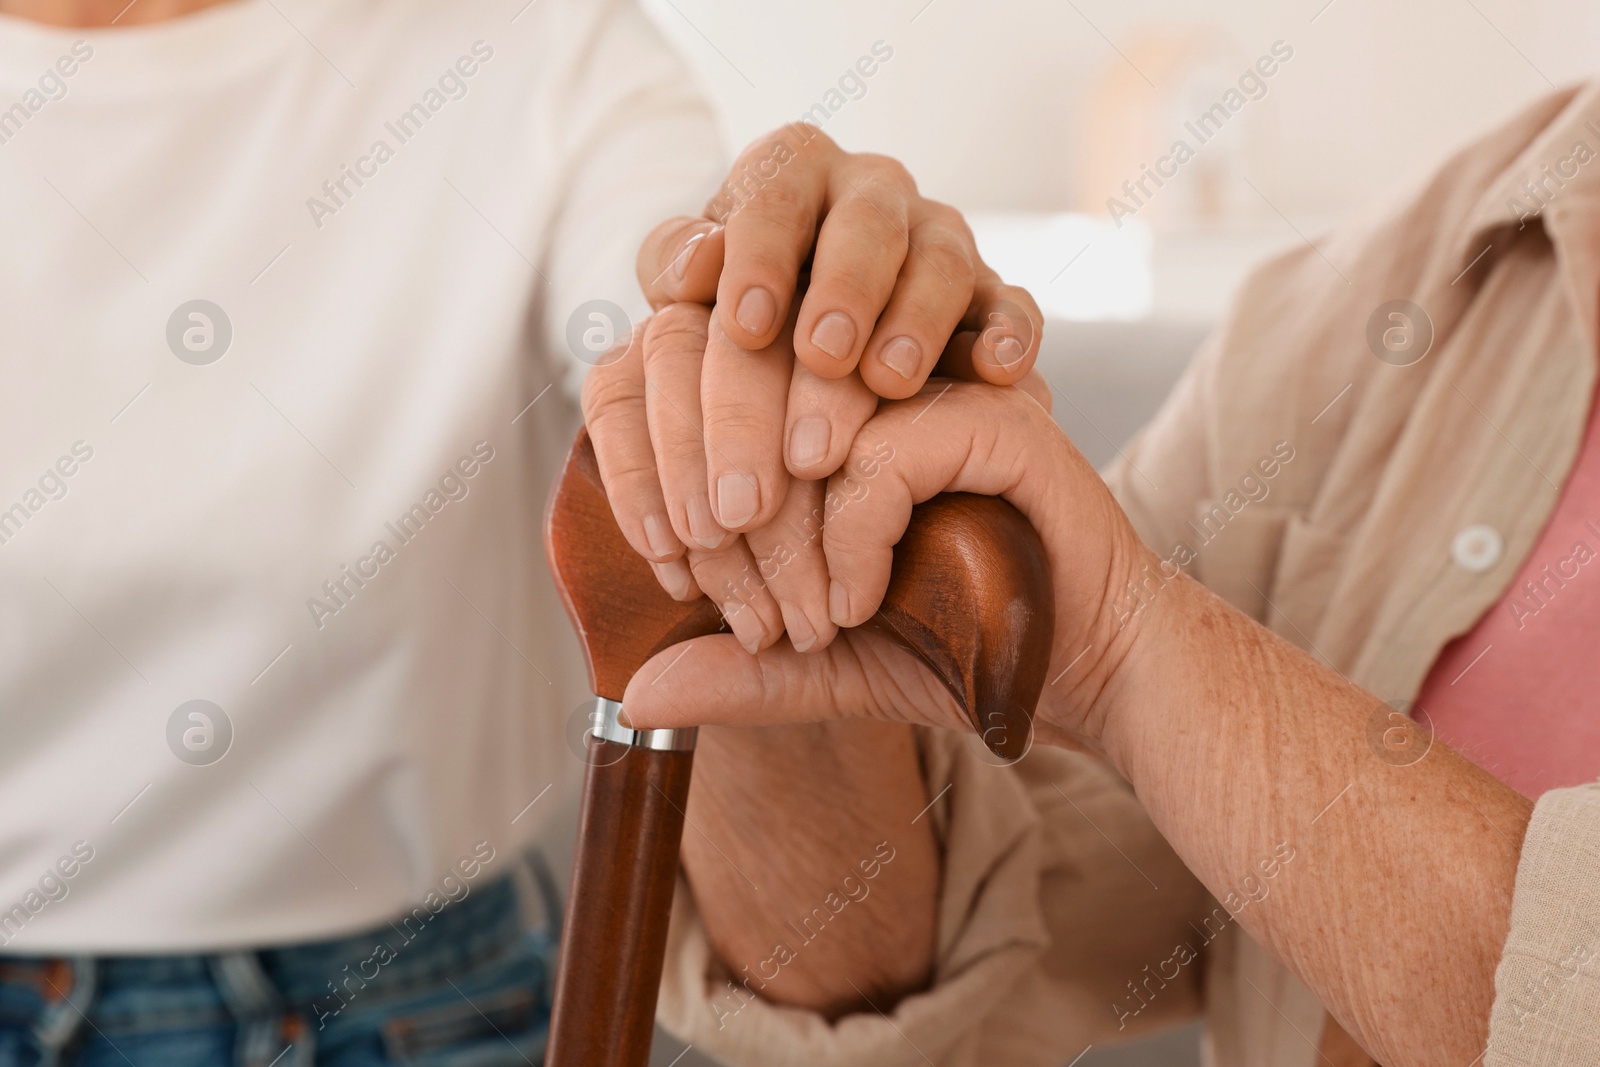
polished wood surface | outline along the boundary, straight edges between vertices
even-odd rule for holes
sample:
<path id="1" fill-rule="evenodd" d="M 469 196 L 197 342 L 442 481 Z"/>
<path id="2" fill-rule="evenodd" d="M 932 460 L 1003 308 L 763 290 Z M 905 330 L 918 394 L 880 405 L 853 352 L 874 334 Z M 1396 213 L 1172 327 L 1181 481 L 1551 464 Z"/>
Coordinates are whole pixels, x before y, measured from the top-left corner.
<path id="1" fill-rule="evenodd" d="M 632 550 L 618 528 L 606 495 L 587 430 L 582 428 L 548 502 L 544 521 L 547 559 L 585 655 L 594 694 L 620 702 L 629 679 L 656 652 L 684 640 L 717 632 L 724 626 L 719 611 L 706 597 L 687 604 L 674 601 L 657 583 L 646 561 Z"/>
<path id="2" fill-rule="evenodd" d="M 548 1067 L 643 1067 L 647 1060 L 689 782 L 691 754 L 632 749 L 592 739 L 547 1055 Z M 1018 511 L 1001 499 L 947 493 L 918 506 L 898 547 L 884 605 L 870 623 L 920 657 L 949 690 L 990 749 L 1005 760 L 1019 758 L 1032 742 L 1031 719 L 1047 670 L 1054 620 L 1050 575 L 1038 535 Z M 630 677 L 657 651 L 724 628 L 719 612 L 705 597 L 687 604 L 672 601 L 616 527 L 586 431 L 581 431 L 546 511 L 546 548 L 551 568 L 584 650 L 595 694 L 620 702 Z"/>
<path id="3" fill-rule="evenodd" d="M 1032 741 L 1032 714 L 1044 685 L 1053 637 L 1054 605 L 1049 568 L 1039 536 L 1021 513 L 1001 498 L 949 492 L 915 507 L 905 535 L 896 547 L 890 583 L 879 613 L 867 624 L 893 636 L 921 658 L 950 691 L 992 753 L 1008 761 L 1022 757 Z"/>
<path id="4" fill-rule="evenodd" d="M 556 995 L 545 1062 L 551 1067 L 643 1067 L 648 1061 L 688 792 L 693 751 L 650 751 L 590 737 L 575 861 L 557 971 Z"/>

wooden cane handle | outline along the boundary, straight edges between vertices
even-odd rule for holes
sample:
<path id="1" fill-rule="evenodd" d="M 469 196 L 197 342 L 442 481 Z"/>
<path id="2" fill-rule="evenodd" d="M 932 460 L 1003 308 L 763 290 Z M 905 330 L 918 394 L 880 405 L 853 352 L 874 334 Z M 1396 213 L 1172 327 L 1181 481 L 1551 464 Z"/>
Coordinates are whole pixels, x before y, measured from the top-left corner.
<path id="1" fill-rule="evenodd" d="M 1044 683 L 1053 636 L 1054 604 L 1044 549 L 1030 523 L 1002 498 L 948 492 L 918 506 L 896 550 L 890 584 L 879 612 L 869 624 L 896 638 L 923 661 L 952 693 L 974 727 L 997 755 L 1013 759 L 1026 749 L 1033 711 Z M 594 693 L 619 702 L 632 674 L 655 653 L 682 641 L 716 632 L 724 626 L 719 612 L 707 597 L 683 604 L 668 597 L 616 526 L 586 430 L 581 430 L 546 508 L 546 548 L 552 571 L 585 652 Z"/>
<path id="2" fill-rule="evenodd" d="M 678 642 L 718 632 L 723 622 L 717 608 L 704 596 L 690 603 L 675 602 L 657 583 L 646 561 L 631 549 L 618 527 L 605 492 L 587 428 L 581 430 L 547 502 L 545 521 L 546 554 L 556 583 L 584 651 L 594 694 L 619 702 L 632 675 L 655 653 Z"/>
<path id="3" fill-rule="evenodd" d="M 693 753 L 631 748 L 621 754 L 592 739 L 547 1052 L 548 1067 L 643 1067 L 647 1062 Z M 1032 711 L 1042 690 L 1053 636 L 1054 604 L 1044 548 L 1028 521 L 1003 499 L 946 493 L 918 506 L 896 551 L 890 583 L 880 612 L 868 623 L 914 652 L 940 678 L 990 749 L 1007 760 L 1021 757 L 1032 741 Z M 595 694 L 619 702 L 630 678 L 653 654 L 685 640 L 717 632 L 724 625 L 716 607 L 705 597 L 683 604 L 668 597 L 617 528 L 586 431 L 581 431 L 546 508 L 546 547 L 553 574 L 583 646 Z"/>

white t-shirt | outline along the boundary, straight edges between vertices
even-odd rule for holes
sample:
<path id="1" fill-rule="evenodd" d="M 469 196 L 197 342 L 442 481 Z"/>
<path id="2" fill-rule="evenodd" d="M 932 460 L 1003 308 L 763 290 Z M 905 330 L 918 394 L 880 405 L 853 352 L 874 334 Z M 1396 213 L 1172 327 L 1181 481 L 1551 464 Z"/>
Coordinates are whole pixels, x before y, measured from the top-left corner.
<path id="1" fill-rule="evenodd" d="M 558 794 L 581 769 L 563 737 L 587 680 L 544 562 L 539 515 L 575 424 L 567 320 L 591 299 L 640 310 L 632 259 L 647 228 L 672 212 L 698 212 L 721 170 L 714 121 L 680 64 L 630 0 L 240 0 L 175 21 L 130 29 L 70 31 L 0 17 L 0 569 L 0 953 L 173 951 L 318 939 L 376 924 L 465 878 L 509 870 L 508 856 L 538 836 Z"/>

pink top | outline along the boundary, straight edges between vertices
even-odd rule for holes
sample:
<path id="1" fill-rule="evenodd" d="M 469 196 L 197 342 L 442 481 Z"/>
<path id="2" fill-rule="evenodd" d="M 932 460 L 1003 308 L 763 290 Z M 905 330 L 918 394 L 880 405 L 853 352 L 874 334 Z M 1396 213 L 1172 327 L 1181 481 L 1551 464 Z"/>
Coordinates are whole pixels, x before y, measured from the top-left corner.
<path id="1" fill-rule="evenodd" d="M 1591 782 L 1600 776 L 1600 696 L 1595 667 L 1600 655 L 1600 413 L 1592 412 L 1578 458 L 1548 524 L 1502 599 L 1467 633 L 1445 647 L 1418 696 L 1416 718 L 1431 724 L 1436 736 L 1530 799 L 1550 789 Z M 1492 563 L 1484 554 L 1499 555 L 1494 532 L 1481 527 L 1476 534 L 1465 530 L 1456 547 L 1457 564 Z"/>

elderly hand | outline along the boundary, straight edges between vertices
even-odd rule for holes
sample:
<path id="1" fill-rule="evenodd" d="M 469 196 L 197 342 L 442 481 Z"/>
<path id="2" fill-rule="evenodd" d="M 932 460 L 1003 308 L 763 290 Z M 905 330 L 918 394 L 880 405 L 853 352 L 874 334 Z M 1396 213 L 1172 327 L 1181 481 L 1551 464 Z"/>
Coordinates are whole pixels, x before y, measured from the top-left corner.
<path id="1" fill-rule="evenodd" d="M 751 725 L 854 716 L 970 730 L 944 688 L 914 657 L 871 629 L 856 629 L 874 614 L 888 586 L 894 547 L 905 530 L 913 505 L 948 490 L 1004 497 L 1016 506 L 1038 530 L 1050 564 L 1057 610 L 1048 686 L 1035 719 L 1041 740 L 1098 747 L 1101 724 L 1095 702 L 1130 647 L 1135 632 L 1113 609 L 1119 594 L 1152 559 L 1095 471 L 1053 422 L 1033 380 L 1016 389 L 934 380 L 918 396 L 885 404 L 862 428 L 824 493 L 841 504 L 827 509 L 818 542 L 828 581 L 829 624 L 842 629 L 833 645 L 805 656 L 782 644 L 753 657 L 723 634 L 690 642 L 692 656 L 675 647 L 657 667 L 637 672 L 624 700 L 635 723 L 656 726 L 721 723 Z"/>
<path id="2" fill-rule="evenodd" d="M 920 397 L 886 404 L 861 430 L 834 487 L 870 457 L 877 465 L 870 489 L 826 517 L 821 543 L 831 581 L 830 620 L 844 628 L 869 619 L 887 588 L 892 554 L 916 503 L 947 489 L 1004 496 L 1032 521 L 1046 549 L 1056 606 L 1056 628 L 1047 684 L 1033 718 L 1038 741 L 1087 748 L 1104 756 L 1132 786 L 1156 827 L 1225 910 L 1300 977 L 1374 1058 L 1388 1064 L 1468 1063 L 1481 1056 L 1530 803 L 1439 741 L 1422 760 L 1400 767 L 1373 755 L 1370 724 L 1389 721 L 1389 706 L 1240 613 L 1184 574 L 1170 573 L 1138 537 L 1096 474 L 1025 391 L 959 383 L 942 396 L 932 383 Z M 637 671 L 624 697 L 631 721 L 640 728 L 716 723 L 763 725 L 858 716 L 971 730 L 951 699 L 910 654 L 865 629 L 842 629 L 830 648 L 804 656 L 781 644 L 751 656 L 722 634 L 669 649 Z M 1266 895 L 1256 875 L 1286 850 L 1309 856 Z M 1126 609 L 1126 591 L 1141 589 L 1139 610 Z M 1409 996 L 1425 980 L 1431 996 Z"/>

